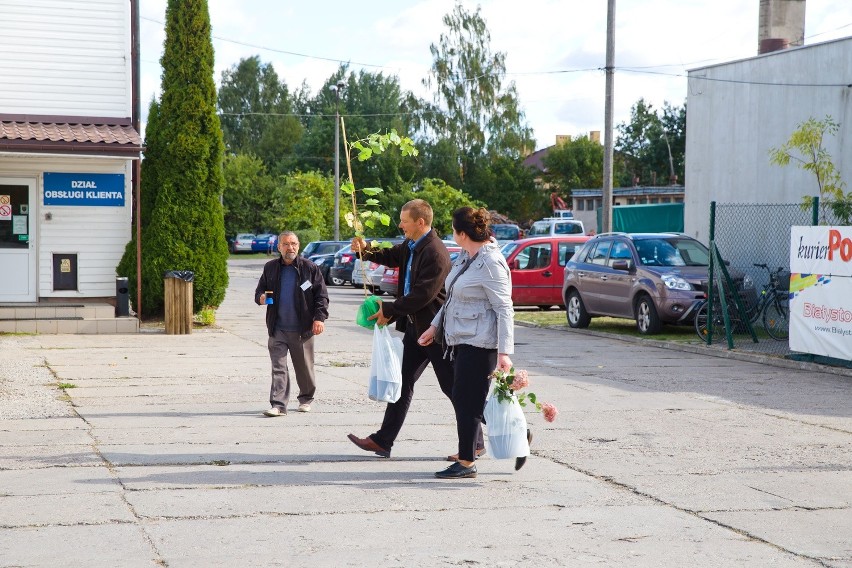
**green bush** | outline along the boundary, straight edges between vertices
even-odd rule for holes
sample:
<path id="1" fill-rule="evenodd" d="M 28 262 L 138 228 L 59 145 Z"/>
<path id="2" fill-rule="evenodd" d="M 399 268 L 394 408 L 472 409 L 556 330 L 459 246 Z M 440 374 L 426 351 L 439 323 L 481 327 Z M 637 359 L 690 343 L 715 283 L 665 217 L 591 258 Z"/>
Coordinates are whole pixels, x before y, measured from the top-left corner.
<path id="1" fill-rule="evenodd" d="M 213 79 L 213 54 L 208 6 L 206 0 L 169 0 L 166 12 L 166 37 L 161 62 L 163 67 L 162 93 L 154 119 L 147 124 L 145 160 L 143 164 L 143 201 L 152 207 L 143 207 L 142 230 L 142 315 L 162 314 L 164 305 L 163 274 L 169 270 L 189 270 L 195 273 L 193 310 L 197 312 L 204 306 L 218 306 L 224 298 L 228 282 L 227 267 L 228 254 L 220 196 L 223 188 L 223 138 L 216 107 L 216 91 Z M 131 241 L 118 268 L 122 275 L 135 278 L 135 244 Z M 146 197 L 145 188 L 152 194 Z"/>

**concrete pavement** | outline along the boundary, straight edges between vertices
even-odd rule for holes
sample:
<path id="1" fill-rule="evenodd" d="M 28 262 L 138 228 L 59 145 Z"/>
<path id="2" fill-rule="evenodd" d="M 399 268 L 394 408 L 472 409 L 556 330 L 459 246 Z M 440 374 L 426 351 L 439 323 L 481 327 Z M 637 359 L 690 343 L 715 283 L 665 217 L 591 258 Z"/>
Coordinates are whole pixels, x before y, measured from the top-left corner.
<path id="1" fill-rule="evenodd" d="M 852 378 L 806 366 L 794 369 L 668 349 L 580 332 L 517 327 L 515 366 L 529 370 L 532 390 L 561 409 L 554 424 L 528 413 L 535 436 L 532 456 L 523 470 L 514 473 L 511 460 L 481 459 L 478 478 L 451 482 L 434 479 L 432 473 L 447 466 L 440 458 L 456 451 L 453 412 L 429 369 L 419 383 L 407 422 L 389 461 L 361 451 L 345 438 L 349 431 L 362 437 L 376 430 L 385 408 L 365 396 L 372 333 L 353 324 L 362 293 L 350 287 L 332 289 L 331 318 L 317 344 L 318 397 L 311 414 L 293 412 L 282 418 L 262 418 L 268 400 L 269 366 L 262 308 L 250 303 L 261 262 L 239 261 L 231 263 L 231 286 L 217 317 L 219 328 L 176 337 L 153 332 L 121 336 L 0 336 L 0 463 L 0 566 L 242 566 L 267 564 L 325 566 L 824 566 L 852 568 Z M 27 395 L 42 402 L 26 417 L 19 412 Z"/>

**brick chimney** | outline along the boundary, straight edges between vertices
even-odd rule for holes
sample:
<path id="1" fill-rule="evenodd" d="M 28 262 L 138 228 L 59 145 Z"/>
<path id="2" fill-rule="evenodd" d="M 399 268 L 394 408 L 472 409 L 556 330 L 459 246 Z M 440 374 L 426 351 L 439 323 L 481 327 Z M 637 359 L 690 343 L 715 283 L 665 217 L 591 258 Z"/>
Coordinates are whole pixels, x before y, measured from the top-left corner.
<path id="1" fill-rule="evenodd" d="M 792 46 L 800 46 L 804 44 L 806 0 L 760 0 L 759 13 L 758 54 L 768 53 Z"/>

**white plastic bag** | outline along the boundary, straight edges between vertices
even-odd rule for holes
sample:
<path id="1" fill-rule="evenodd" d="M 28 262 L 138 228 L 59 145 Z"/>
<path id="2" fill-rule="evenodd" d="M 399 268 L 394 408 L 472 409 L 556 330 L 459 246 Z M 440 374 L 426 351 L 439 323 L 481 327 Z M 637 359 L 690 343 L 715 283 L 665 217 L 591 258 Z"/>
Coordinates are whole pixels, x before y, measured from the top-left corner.
<path id="1" fill-rule="evenodd" d="M 376 325 L 374 329 L 374 334 L 370 378 L 368 389 L 368 395 L 371 400 L 394 403 L 398 401 L 401 395 L 401 365 L 403 348 L 402 341 L 398 338 L 392 336 L 388 327 Z"/>
<path id="2" fill-rule="evenodd" d="M 488 451 L 489 455 L 496 459 L 507 459 L 528 456 L 530 451 L 527 436 L 527 423 L 522 408 L 514 395 L 510 399 L 499 402 L 497 396 L 492 392 L 488 397 L 484 411 L 487 433 Z"/>

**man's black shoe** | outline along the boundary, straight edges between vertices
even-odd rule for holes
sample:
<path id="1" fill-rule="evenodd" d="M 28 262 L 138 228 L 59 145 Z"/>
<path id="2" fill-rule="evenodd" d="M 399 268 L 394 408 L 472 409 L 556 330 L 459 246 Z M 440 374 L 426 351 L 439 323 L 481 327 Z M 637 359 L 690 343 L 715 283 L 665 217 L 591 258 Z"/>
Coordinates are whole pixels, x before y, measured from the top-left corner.
<path id="1" fill-rule="evenodd" d="M 444 470 L 435 473 L 435 478 L 446 479 L 475 478 L 477 475 L 477 470 L 475 464 L 468 467 L 463 466 L 460 462 L 455 462 Z"/>
<path id="2" fill-rule="evenodd" d="M 527 458 L 525 455 L 524 457 L 520 457 L 516 458 L 515 466 L 515 470 L 518 471 L 525 465 Z M 531 444 L 533 436 L 530 429 L 527 429 L 527 437 L 528 445 Z"/>

